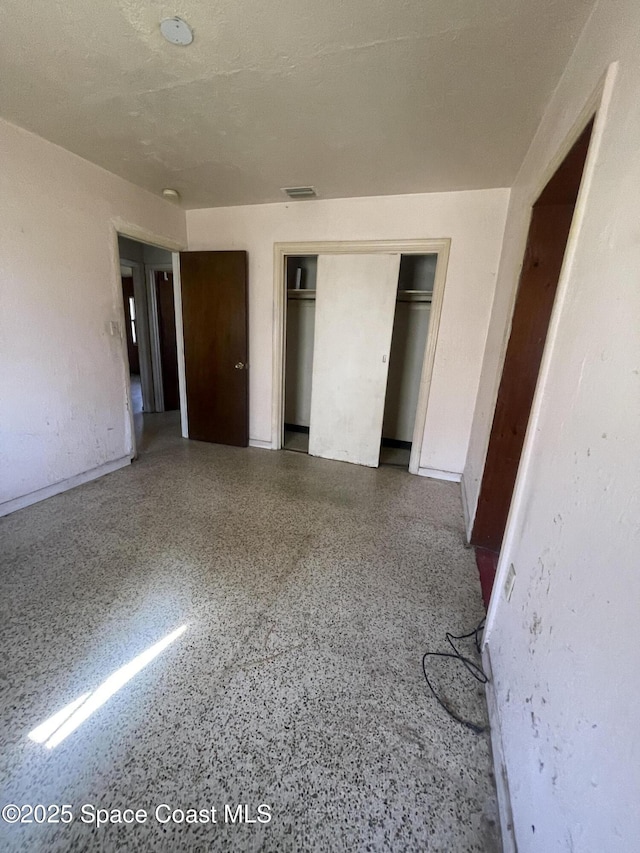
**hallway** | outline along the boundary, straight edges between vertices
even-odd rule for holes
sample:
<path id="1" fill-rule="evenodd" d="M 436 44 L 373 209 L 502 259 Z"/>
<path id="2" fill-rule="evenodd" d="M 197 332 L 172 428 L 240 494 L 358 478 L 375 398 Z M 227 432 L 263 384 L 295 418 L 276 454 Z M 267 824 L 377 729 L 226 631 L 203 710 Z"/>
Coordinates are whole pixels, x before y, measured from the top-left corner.
<path id="1" fill-rule="evenodd" d="M 2 850 L 114 850 L 211 850 L 322 851 L 391 850 L 461 853 L 498 851 L 496 812 L 488 735 L 476 736 L 450 719 L 430 695 L 420 667 L 423 652 L 443 648 L 445 630 L 461 633 L 476 626 L 484 611 L 472 551 L 464 548 L 459 486 L 412 476 L 392 467 L 375 470 L 289 453 L 239 449 L 181 440 L 176 413 L 150 416 L 139 460 L 127 468 L 11 515 L 0 522 L 5 566 L 0 618 L 1 648 L 14 650 L 1 685 L 1 789 L 3 803 L 63 803 L 149 810 L 145 825 L 96 827 L 76 819 L 67 826 L 0 826 Z M 27 738 L 29 732 L 182 625 L 185 631 L 62 741 L 50 749 Z M 253 818 L 258 804 L 271 805 L 269 824 L 158 824 L 152 810 L 161 803 L 183 809 L 247 803 Z M 437 667 L 435 680 L 472 720 L 486 722 L 484 694 L 459 667 Z"/>

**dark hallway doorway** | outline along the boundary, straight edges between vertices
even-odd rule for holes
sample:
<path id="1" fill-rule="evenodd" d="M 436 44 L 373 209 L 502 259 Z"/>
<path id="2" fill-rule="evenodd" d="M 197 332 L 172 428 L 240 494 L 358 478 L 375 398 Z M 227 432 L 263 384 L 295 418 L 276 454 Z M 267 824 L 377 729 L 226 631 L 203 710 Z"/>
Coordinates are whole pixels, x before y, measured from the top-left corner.
<path id="1" fill-rule="evenodd" d="M 166 271 L 154 271 L 154 284 L 156 291 L 158 337 L 160 356 L 160 366 L 165 412 L 180 409 L 176 325 L 174 298 L 173 273 Z"/>

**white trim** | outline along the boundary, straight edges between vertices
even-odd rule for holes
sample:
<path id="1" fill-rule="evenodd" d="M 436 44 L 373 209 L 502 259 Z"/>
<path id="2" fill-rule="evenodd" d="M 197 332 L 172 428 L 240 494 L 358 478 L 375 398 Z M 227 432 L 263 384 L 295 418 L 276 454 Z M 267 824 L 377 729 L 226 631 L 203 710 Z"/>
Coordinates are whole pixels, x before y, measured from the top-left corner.
<path id="1" fill-rule="evenodd" d="M 538 430 L 544 396 L 552 362 L 569 281 L 595 170 L 617 72 L 618 62 L 610 64 L 599 85 L 584 107 L 560 149 L 566 155 L 595 112 L 595 119 L 573 217 L 571 224 L 555 297 L 519 465 L 485 624 L 483 644 L 487 643 L 496 621 L 500 598 L 513 557 L 517 531 L 525 508 L 525 493 L 527 489 L 535 436 Z M 562 159 L 559 153 L 552 161 L 556 169 Z M 553 173 L 550 166 L 546 171 L 547 181 Z M 534 199 L 542 192 L 543 185 Z"/>
<path id="2" fill-rule="evenodd" d="M 270 450 L 273 449 L 271 441 L 266 441 L 254 439 L 249 439 L 249 446 L 251 447 Z"/>
<path id="3" fill-rule="evenodd" d="M 507 768 L 505 758 L 497 699 L 494 688 L 493 676 L 491 665 L 489 644 L 485 644 L 482 657 L 484 670 L 488 678 L 485 689 L 488 711 L 492 752 L 502 844 L 503 853 L 517 853 L 517 848 Z"/>
<path id="4" fill-rule="evenodd" d="M 470 543 L 471 529 L 471 519 L 468 496 L 465 479 L 464 471 L 460 478 L 461 490 L 461 497 L 467 545 Z"/>
<path id="5" fill-rule="evenodd" d="M 285 276 L 286 256 L 293 255 L 348 254 L 364 253 L 437 254 L 437 260 L 427 339 L 424 357 L 409 466 L 409 472 L 413 474 L 421 473 L 419 466 L 422 451 L 432 375 L 444 294 L 451 239 L 447 238 L 433 239 L 311 242 L 287 243 L 274 242 L 273 357 L 272 388 L 272 449 L 281 449 L 283 442 L 284 408 L 284 389 L 286 357 L 286 283 Z M 438 479 L 452 479 L 461 475 L 450 475 Z M 450 472 L 436 472 L 442 475 Z"/>
<path id="6" fill-rule="evenodd" d="M 120 253 L 118 239 L 119 233 L 115 226 L 111 223 L 111 240 L 114 271 L 113 282 L 113 296 L 115 310 L 118 314 L 120 333 L 120 341 L 121 357 L 120 366 L 122 374 L 122 386 L 124 393 L 124 405 L 126 417 L 125 446 L 132 459 L 137 457 L 137 453 L 133 407 L 131 389 L 130 371 L 125 330 L 126 319 L 122 281 L 120 273 Z"/>
<path id="7" fill-rule="evenodd" d="M 416 473 L 420 476 L 441 480 L 456 482 L 460 482 L 462 475 L 458 473 L 424 467 L 419 467 Z"/>
<path id="8" fill-rule="evenodd" d="M 439 248 L 434 252 L 437 256 L 434 284 L 423 364 L 421 374 L 409 465 L 409 473 L 415 474 L 419 473 L 432 377 L 443 302 L 450 247 L 450 240 L 430 241 L 439 244 Z M 411 251 L 403 254 L 411 254 L 424 253 Z"/>
<path id="9" fill-rule="evenodd" d="M 183 438 L 189 438 L 187 401 L 183 321 L 180 262 L 180 253 L 175 251 L 172 255 L 172 263 L 174 290 L 174 308 L 176 324 L 176 340 L 178 371 L 178 376 L 181 422 L 181 433 Z"/>
<path id="10" fill-rule="evenodd" d="M 126 456 L 76 475 L 25 495 L 0 504 L 0 517 L 4 516 L 26 507 L 113 472 L 130 464 L 132 460 L 132 456 Z"/>

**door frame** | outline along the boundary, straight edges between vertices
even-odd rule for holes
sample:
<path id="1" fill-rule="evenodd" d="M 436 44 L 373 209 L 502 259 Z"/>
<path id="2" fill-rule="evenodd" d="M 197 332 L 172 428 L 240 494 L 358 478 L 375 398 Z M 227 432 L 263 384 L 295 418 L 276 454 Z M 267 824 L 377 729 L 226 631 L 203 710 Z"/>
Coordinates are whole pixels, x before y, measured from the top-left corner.
<path id="1" fill-rule="evenodd" d="M 592 182 L 606 125 L 608 108 L 612 98 L 618 65 L 616 61 L 609 65 L 592 94 L 586 101 L 569 130 L 557 147 L 555 156 L 549 160 L 536 183 L 530 187 L 527 202 L 528 215 L 524 225 L 525 229 L 521 254 L 523 258 L 534 204 L 592 118 L 594 123 L 561 269 L 525 436 L 485 623 L 482 642 L 483 649 L 489 646 L 491 634 L 497 622 L 501 596 L 509 593 L 508 579 L 512 556 L 526 504 L 525 492 L 528 484 L 534 441 L 541 415 L 548 377 L 554 360 L 557 337 L 575 259 L 576 249 L 582 230 Z M 500 362 L 495 383 L 492 413 L 495 409 L 511 327 L 511 322 L 518 289 L 519 275 L 513 289 L 509 314 L 505 328 Z M 486 439 L 482 477 L 490 438 L 491 424 Z M 469 521 L 469 536 L 475 519 L 475 511 Z"/>
<path id="2" fill-rule="evenodd" d="M 437 259 L 427 338 L 421 375 L 409 466 L 409 472 L 415 475 L 419 472 L 439 328 L 442 309 L 451 241 L 450 237 L 435 239 L 308 242 L 275 242 L 274 247 L 274 312 L 272 404 L 272 449 L 279 450 L 283 447 L 285 370 L 286 366 L 286 260 L 288 256 L 331 254 L 387 254 L 414 255 L 436 254 Z"/>
<path id="3" fill-rule="evenodd" d="M 129 450 L 127 454 L 133 461 L 138 455 L 135 433 L 135 428 L 127 347 L 124 331 L 125 315 L 124 298 L 120 270 L 121 263 L 126 266 L 130 266 L 135 270 L 136 266 L 144 267 L 143 262 L 133 262 L 120 258 L 118 238 L 120 236 L 163 249 L 172 253 L 172 262 L 174 277 L 174 298 L 176 313 L 176 331 L 178 350 L 178 366 L 182 436 L 187 437 L 186 389 L 184 367 L 184 344 L 182 324 L 182 309 L 179 272 L 179 253 L 187 250 L 185 245 L 165 237 L 156 235 L 118 218 L 113 218 L 109 224 L 113 275 L 112 279 L 114 306 L 119 322 L 111 324 L 111 333 L 120 337 L 121 360 L 123 379 L 124 404 L 127 418 Z M 143 271 L 142 274 L 142 291 L 146 299 L 146 290 Z"/>
<path id="4" fill-rule="evenodd" d="M 155 395 L 153 374 L 149 316 L 143 263 L 122 257 L 120 261 L 122 266 L 131 267 L 133 280 L 134 294 L 134 299 L 136 303 L 136 329 L 138 336 L 138 352 L 140 368 L 140 377 L 143 401 L 143 411 L 151 412 L 156 411 Z M 126 344 L 126 333 L 123 327 L 123 335 Z M 127 368 L 130 369 L 127 352 Z M 125 320 L 126 324 L 126 313 L 124 313 Z"/>

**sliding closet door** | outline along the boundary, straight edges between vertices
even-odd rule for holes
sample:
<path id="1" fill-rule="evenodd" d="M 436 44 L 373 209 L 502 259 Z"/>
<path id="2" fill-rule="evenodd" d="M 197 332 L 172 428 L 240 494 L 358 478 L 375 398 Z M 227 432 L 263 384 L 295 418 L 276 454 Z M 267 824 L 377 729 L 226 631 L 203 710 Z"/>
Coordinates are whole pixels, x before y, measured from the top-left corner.
<path id="1" fill-rule="evenodd" d="M 400 255 L 381 254 L 361 255 L 321 255 L 318 260 L 316 292 L 316 315 L 311 407 L 309 451 L 311 455 L 375 467 L 379 465 L 379 458 L 389 357 L 399 273 Z"/>

